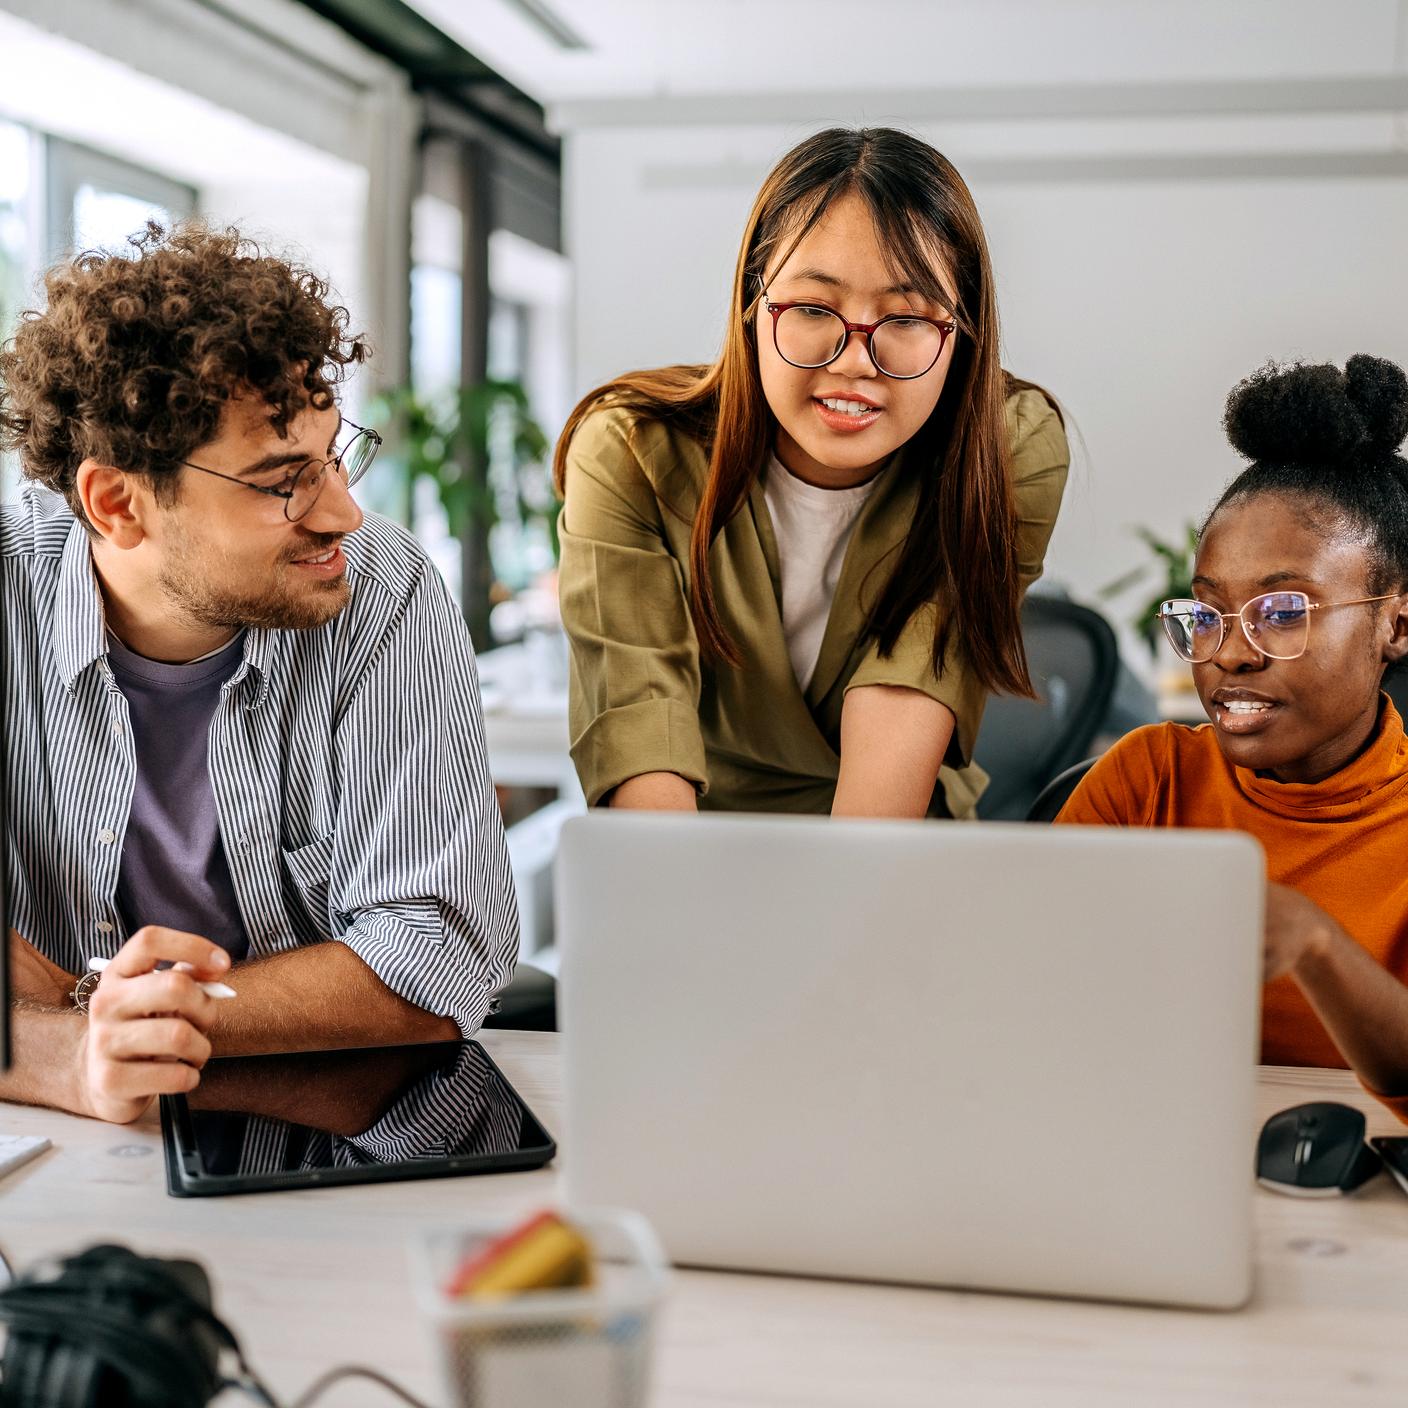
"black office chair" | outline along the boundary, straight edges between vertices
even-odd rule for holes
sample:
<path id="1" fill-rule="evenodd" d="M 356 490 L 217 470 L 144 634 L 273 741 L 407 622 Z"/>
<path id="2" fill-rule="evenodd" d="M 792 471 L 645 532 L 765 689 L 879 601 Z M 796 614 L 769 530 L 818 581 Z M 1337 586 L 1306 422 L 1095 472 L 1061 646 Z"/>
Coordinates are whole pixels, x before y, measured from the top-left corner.
<path id="1" fill-rule="evenodd" d="M 989 700 L 975 751 L 975 759 L 992 779 L 976 810 L 983 820 L 1025 820 L 1048 782 L 1090 754 L 1092 743 L 1109 708 L 1118 675 L 1119 659 L 1114 631 L 1097 611 L 1060 598 L 1029 594 L 1022 608 L 1022 626 L 1029 668 L 1039 699 L 1031 700 L 1002 696 Z"/>
<path id="2" fill-rule="evenodd" d="M 1383 689 L 1388 693 L 1400 715 L 1408 719 L 1408 663 L 1401 662 L 1386 669 L 1382 684 Z"/>
<path id="3" fill-rule="evenodd" d="M 556 982 L 550 975 L 528 964 L 519 964 L 509 983 L 497 994 L 497 1010 L 483 1021 L 483 1027 L 521 1030 L 552 1031 L 557 1030 L 556 997 Z"/>
<path id="4" fill-rule="evenodd" d="M 1092 757 L 1084 760 L 1061 772 L 1044 787 L 1029 810 L 1025 820 L 1034 823 L 1052 823 L 1078 785 L 1097 760 Z"/>

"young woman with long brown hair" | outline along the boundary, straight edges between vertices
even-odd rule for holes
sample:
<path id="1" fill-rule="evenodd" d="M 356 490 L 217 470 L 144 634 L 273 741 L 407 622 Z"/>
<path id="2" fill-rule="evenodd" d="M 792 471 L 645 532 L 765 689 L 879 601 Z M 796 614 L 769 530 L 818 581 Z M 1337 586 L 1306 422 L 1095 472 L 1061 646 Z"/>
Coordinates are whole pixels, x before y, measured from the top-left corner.
<path id="1" fill-rule="evenodd" d="M 737 265 L 724 350 L 715 364 L 629 373 L 590 393 L 573 412 L 558 446 L 554 472 L 563 497 L 561 602 L 572 649 L 571 750 L 590 804 L 666 809 L 712 808 L 884 815 L 970 815 L 984 780 L 969 760 L 988 691 L 1030 691 L 1019 626 L 1020 598 L 1041 569 L 1070 459 L 1060 417 L 1047 395 L 1001 370 L 993 279 L 979 216 L 962 178 L 934 148 L 899 131 L 831 129 L 803 141 L 770 173 L 751 211 Z"/>

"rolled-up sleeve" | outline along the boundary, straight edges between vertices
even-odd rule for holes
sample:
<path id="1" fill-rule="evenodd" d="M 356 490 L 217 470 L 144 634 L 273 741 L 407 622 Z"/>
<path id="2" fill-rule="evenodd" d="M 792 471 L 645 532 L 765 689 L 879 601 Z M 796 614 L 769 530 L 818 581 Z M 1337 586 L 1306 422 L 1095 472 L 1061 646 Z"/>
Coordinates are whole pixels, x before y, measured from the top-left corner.
<path id="1" fill-rule="evenodd" d="M 474 656 L 465 623 L 438 574 L 426 566 L 378 645 L 334 729 L 339 795 L 327 894 L 334 938 L 350 946 L 390 989 L 425 1011 L 452 1018 L 466 1036 L 480 1027 L 493 995 L 509 979 L 518 951 L 517 908 L 502 820 L 489 774 Z"/>
<path id="2" fill-rule="evenodd" d="M 673 772 L 691 783 L 701 795 L 707 790 L 707 767 L 699 717 L 700 665 L 683 572 L 667 541 L 659 501 L 630 445 L 627 420 L 621 411 L 603 411 L 588 418 L 575 434 L 568 457 L 564 506 L 559 525 L 562 552 L 559 579 L 561 609 L 571 651 L 569 722 L 572 757 L 590 806 L 631 777 L 652 772 Z"/>

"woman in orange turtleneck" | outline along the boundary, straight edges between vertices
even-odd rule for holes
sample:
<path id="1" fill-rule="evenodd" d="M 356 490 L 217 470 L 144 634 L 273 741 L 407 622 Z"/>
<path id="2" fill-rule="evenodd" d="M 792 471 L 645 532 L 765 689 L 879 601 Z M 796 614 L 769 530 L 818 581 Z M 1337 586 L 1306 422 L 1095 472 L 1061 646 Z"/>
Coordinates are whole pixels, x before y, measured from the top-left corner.
<path id="1" fill-rule="evenodd" d="M 1091 769 L 1058 818 L 1062 823 L 1235 828 L 1255 836 L 1265 848 L 1268 868 L 1262 1055 L 1268 1063 L 1351 1066 L 1365 1085 L 1408 1122 L 1408 745 L 1400 715 L 1379 687 L 1386 666 L 1408 655 L 1408 463 L 1396 453 L 1408 432 L 1408 378 L 1391 362 L 1356 356 L 1342 373 L 1332 366 L 1269 366 L 1234 389 L 1224 419 L 1230 442 L 1253 463 L 1225 492 L 1203 526 L 1192 583 L 1197 599 L 1164 604 L 1164 629 L 1192 670 L 1210 726 L 1148 726 L 1125 737 Z"/>

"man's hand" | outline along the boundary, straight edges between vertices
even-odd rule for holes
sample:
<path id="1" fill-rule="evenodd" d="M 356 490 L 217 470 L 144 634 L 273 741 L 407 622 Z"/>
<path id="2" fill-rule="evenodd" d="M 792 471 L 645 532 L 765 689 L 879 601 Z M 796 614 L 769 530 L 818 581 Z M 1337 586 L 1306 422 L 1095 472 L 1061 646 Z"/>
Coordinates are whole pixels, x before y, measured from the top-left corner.
<path id="1" fill-rule="evenodd" d="M 1308 959 L 1322 954 L 1333 940 L 1338 925 L 1318 905 L 1294 889 L 1275 883 L 1268 883 L 1264 924 L 1264 981 L 1269 982 L 1286 974 L 1294 974 Z"/>
<path id="2" fill-rule="evenodd" d="M 206 1036 L 217 1004 L 200 989 L 199 982 L 220 979 L 230 966 L 227 952 L 200 936 L 149 925 L 137 931 L 110 962 L 90 996 L 88 1025 L 79 1047 L 80 1083 L 87 1114 L 116 1123 L 128 1123 L 142 1116 L 158 1094 L 183 1093 L 195 1089 L 212 1047 Z M 160 962 L 190 964 L 192 971 L 156 970 Z"/>
<path id="3" fill-rule="evenodd" d="M 65 1007 L 77 979 L 51 961 L 11 928 L 8 932 L 9 944 L 9 973 L 12 990 L 16 997 L 47 1007 Z"/>

